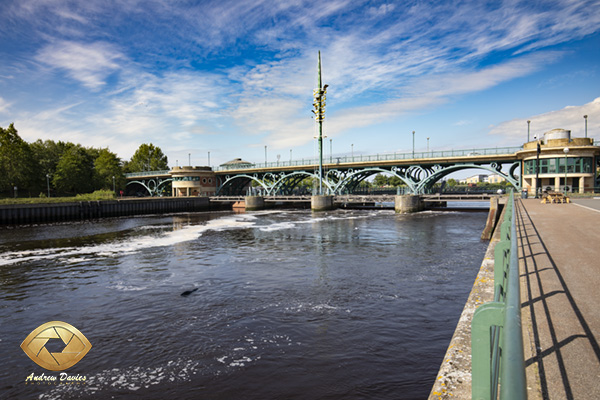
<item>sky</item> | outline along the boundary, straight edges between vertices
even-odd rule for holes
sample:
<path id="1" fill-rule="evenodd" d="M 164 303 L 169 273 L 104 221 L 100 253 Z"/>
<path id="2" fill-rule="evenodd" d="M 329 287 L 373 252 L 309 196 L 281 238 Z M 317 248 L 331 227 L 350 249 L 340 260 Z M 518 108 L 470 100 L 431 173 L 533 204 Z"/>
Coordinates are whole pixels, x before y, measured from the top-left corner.
<path id="1" fill-rule="evenodd" d="M 600 1 L 554 0 L 492 1 L 228 0 L 204 1 L 178 0 L 1 0 L 0 5 L 0 127 L 14 123 L 21 137 L 30 142 L 40 139 L 70 141 L 87 147 L 108 148 L 127 161 L 143 142 L 160 146 L 172 166 L 220 164 L 237 157 L 256 163 L 270 161 L 317 157 L 316 123 L 312 116 L 312 94 L 317 85 L 317 58 L 321 51 L 323 84 L 329 84 L 324 129 L 324 154 L 333 156 L 411 152 L 415 130 L 415 151 L 435 150 L 519 146 L 527 140 L 527 120 L 531 120 L 530 135 L 538 135 L 555 128 L 570 129 L 574 137 L 584 136 L 584 115 L 588 115 L 588 136 L 600 140 Z"/>

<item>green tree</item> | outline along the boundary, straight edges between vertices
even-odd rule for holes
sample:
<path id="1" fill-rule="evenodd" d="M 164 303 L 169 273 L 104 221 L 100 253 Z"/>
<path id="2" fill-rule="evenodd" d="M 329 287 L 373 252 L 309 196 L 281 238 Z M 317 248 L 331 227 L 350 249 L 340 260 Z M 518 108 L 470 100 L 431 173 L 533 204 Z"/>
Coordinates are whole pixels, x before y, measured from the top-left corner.
<path id="1" fill-rule="evenodd" d="M 13 187 L 30 191 L 35 189 L 37 179 L 36 175 L 38 168 L 29 145 L 18 134 L 12 122 L 7 129 L 0 128 L 0 191 L 7 191 L 12 192 Z"/>
<path id="2" fill-rule="evenodd" d="M 111 152 L 107 149 L 100 149 L 94 162 L 94 166 L 96 182 L 96 189 L 106 189 L 113 190 L 113 176 L 115 185 L 118 189 L 124 187 L 125 180 L 121 166 L 121 161 L 116 154 Z"/>
<path id="3" fill-rule="evenodd" d="M 398 177 L 394 175 L 388 178 L 388 185 L 396 187 L 405 185 L 404 184 L 404 182 Z"/>
<path id="4" fill-rule="evenodd" d="M 385 175 L 381 174 L 377 174 L 374 178 L 373 180 L 373 184 L 376 186 L 387 186 L 389 182 L 387 177 Z"/>
<path id="5" fill-rule="evenodd" d="M 57 165 L 53 179 L 53 184 L 57 190 L 63 193 L 88 193 L 94 191 L 94 161 L 85 149 L 80 145 L 72 145 L 63 153 Z"/>
<path id="6" fill-rule="evenodd" d="M 142 144 L 136 151 L 129 162 L 126 165 L 125 172 L 153 171 L 164 170 L 169 169 L 167 156 L 163 154 L 162 150 L 158 147 L 151 144 Z"/>
<path id="7" fill-rule="evenodd" d="M 458 185 L 458 183 L 455 179 L 451 178 L 447 180 L 447 184 L 449 187 L 453 187 Z"/>
<path id="8" fill-rule="evenodd" d="M 39 163 L 41 169 L 41 173 L 53 175 L 56 169 L 56 167 L 62 155 L 69 147 L 74 145 L 71 143 L 66 143 L 61 141 L 55 142 L 51 140 L 43 141 L 39 139 L 30 144 L 34 157 Z"/>

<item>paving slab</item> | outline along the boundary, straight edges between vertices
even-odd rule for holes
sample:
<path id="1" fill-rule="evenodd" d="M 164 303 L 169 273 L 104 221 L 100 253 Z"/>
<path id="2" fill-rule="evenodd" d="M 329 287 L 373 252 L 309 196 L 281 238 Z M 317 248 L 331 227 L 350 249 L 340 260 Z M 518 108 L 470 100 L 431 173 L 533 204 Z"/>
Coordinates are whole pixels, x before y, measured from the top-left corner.
<path id="1" fill-rule="evenodd" d="M 522 303 L 524 336 L 528 337 L 530 356 L 526 356 L 528 384 L 537 386 L 542 399 L 600 399 L 600 200 L 589 199 L 570 204 L 542 204 L 536 199 L 525 199 L 517 202 L 517 222 L 522 288 Z"/>

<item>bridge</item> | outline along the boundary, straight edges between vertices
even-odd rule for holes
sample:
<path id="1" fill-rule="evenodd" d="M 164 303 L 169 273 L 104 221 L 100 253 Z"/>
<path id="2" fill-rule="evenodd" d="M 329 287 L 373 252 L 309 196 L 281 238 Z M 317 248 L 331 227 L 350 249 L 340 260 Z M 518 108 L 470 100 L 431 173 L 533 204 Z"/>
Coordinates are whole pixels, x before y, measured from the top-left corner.
<path id="1" fill-rule="evenodd" d="M 353 193 L 363 181 L 372 176 L 381 173 L 398 177 L 405 186 L 405 193 L 422 194 L 431 192 L 435 184 L 453 172 L 468 169 L 480 169 L 499 175 L 519 191 L 521 184 L 515 173 L 520 164 L 517 154 L 523 147 L 499 147 L 491 148 L 401 153 L 392 153 L 336 157 L 330 156 L 324 158 L 323 171 L 323 184 L 324 194 L 339 195 Z M 267 196 L 295 194 L 299 183 L 307 178 L 319 179 L 319 159 L 301 159 L 296 160 L 213 167 L 216 180 L 216 194 L 222 196 L 234 196 L 245 195 L 254 181 L 254 189 Z M 151 193 L 157 193 L 158 189 L 170 181 L 169 170 L 163 171 L 148 171 L 126 174 L 129 183 L 139 183 Z"/>

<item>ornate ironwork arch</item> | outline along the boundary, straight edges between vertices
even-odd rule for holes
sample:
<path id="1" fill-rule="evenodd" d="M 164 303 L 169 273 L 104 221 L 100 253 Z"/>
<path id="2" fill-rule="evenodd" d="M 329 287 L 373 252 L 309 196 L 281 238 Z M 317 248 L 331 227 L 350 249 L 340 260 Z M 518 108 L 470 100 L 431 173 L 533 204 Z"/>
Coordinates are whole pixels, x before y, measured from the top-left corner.
<path id="1" fill-rule="evenodd" d="M 439 166 L 434 172 L 418 184 L 414 193 L 421 194 L 432 188 L 434 184 L 446 176 L 457 171 L 467 169 L 482 169 L 497 174 L 502 177 L 519 191 L 520 189 L 519 179 L 515 176 L 515 172 L 521 163 L 515 161 L 511 166 L 508 173 L 509 174 L 502 172 L 502 163 L 492 163 L 488 166 L 479 164 L 457 164 L 443 167 Z"/>
<path id="2" fill-rule="evenodd" d="M 165 184 L 173 181 L 173 178 L 164 178 L 166 179 L 158 178 L 151 178 L 153 179 L 129 181 L 125 186 L 136 183 L 140 185 L 146 189 L 150 195 L 150 196 L 154 196 L 160 194 L 159 188 Z"/>

